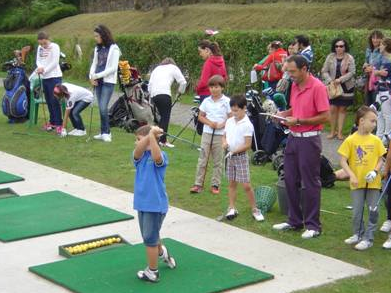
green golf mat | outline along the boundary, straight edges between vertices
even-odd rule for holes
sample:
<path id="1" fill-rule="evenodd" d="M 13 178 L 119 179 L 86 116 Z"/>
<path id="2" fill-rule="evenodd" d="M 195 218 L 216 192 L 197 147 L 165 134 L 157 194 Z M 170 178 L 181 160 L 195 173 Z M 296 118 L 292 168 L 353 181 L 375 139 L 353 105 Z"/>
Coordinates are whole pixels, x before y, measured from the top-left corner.
<path id="1" fill-rule="evenodd" d="M 23 181 L 24 179 L 24 178 L 8 173 L 1 171 L 0 172 L 0 184 L 7 183 L 15 182 L 19 181 Z"/>
<path id="2" fill-rule="evenodd" d="M 6 242 L 71 230 L 113 222 L 132 219 L 133 216 L 81 199 L 60 191 L 51 191 L 49 192 L 39 193 L 26 196 L 14 197 L 0 199 L 0 240 Z"/>
<path id="3" fill-rule="evenodd" d="M 92 254 L 72 258 L 56 262 L 30 267 L 29 270 L 74 292 L 81 293 L 105 293 L 109 292 L 122 293 L 177 293 L 181 292 L 192 293 L 201 293 L 218 292 L 274 278 L 269 274 L 232 261 L 171 239 L 162 240 L 176 261 L 177 265 L 175 269 L 168 268 L 163 262 L 159 261 L 160 282 L 154 284 L 140 280 L 136 276 L 137 271 L 146 267 L 145 245 L 141 244 L 130 246 L 123 246 Z"/>

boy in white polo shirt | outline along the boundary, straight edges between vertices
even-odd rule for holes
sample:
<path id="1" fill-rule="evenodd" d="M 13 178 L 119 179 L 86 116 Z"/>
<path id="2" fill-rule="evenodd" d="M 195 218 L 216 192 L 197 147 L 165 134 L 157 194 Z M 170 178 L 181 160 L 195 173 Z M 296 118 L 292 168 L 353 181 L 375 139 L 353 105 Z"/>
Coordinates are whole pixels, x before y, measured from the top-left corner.
<path id="1" fill-rule="evenodd" d="M 222 145 L 222 137 L 226 121 L 230 116 L 229 98 L 222 93 L 225 86 L 225 79 L 220 75 L 214 75 L 209 79 L 208 84 L 211 96 L 206 98 L 201 104 L 199 108 L 200 112 L 198 118 L 199 121 L 204 124 L 202 137 L 201 140 L 201 150 L 198 162 L 195 183 L 190 190 L 190 193 L 198 193 L 202 192 L 205 179 L 206 171 L 210 153 L 211 153 L 214 162 L 211 184 L 211 192 L 218 195 L 220 191 L 219 187 L 221 182 L 222 164 L 222 156 L 223 152 Z"/>
<path id="2" fill-rule="evenodd" d="M 246 114 L 246 106 L 247 102 L 245 97 L 241 95 L 238 95 L 231 98 L 230 102 L 231 112 L 234 116 L 227 120 L 225 127 L 223 138 L 223 148 L 228 151 L 226 167 L 227 177 L 229 181 L 229 189 L 228 193 L 229 201 L 229 207 L 225 217 L 229 220 L 233 219 L 239 214 L 235 207 L 235 203 L 237 194 L 237 187 L 238 183 L 242 183 L 252 209 L 252 215 L 256 221 L 263 221 L 264 218 L 261 212 L 256 206 L 254 192 L 250 183 L 249 159 L 246 151 L 251 148 L 252 138 L 254 130 L 253 126 Z"/>

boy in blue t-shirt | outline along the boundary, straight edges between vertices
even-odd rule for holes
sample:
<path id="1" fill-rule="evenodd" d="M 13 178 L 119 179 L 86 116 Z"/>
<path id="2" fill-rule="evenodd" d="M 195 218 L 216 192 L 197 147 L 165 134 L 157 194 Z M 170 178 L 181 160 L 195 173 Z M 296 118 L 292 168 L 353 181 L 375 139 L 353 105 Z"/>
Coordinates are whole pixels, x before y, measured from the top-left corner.
<path id="1" fill-rule="evenodd" d="M 137 273 L 138 278 L 146 281 L 155 282 L 159 282 L 158 261 L 159 257 L 172 269 L 176 267 L 175 259 L 170 256 L 166 247 L 161 243 L 159 233 L 164 219 L 168 210 L 168 199 L 164 180 L 166 168 L 168 164 L 168 160 L 166 154 L 160 150 L 158 143 L 158 138 L 163 134 L 163 130 L 158 127 L 146 125 L 136 130 L 136 147 L 133 153 L 134 164 L 136 168 L 134 196 L 134 209 L 138 211 L 139 224 L 144 244 L 145 244 L 148 263 L 148 267 L 144 270 Z"/>

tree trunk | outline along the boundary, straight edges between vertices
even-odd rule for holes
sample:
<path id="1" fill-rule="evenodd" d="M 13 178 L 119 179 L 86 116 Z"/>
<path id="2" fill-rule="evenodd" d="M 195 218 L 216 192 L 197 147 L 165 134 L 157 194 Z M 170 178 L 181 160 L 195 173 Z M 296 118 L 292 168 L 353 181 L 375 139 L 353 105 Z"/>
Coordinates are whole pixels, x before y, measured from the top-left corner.
<path id="1" fill-rule="evenodd" d="M 134 0 L 134 9 L 136 10 L 140 10 L 142 7 L 141 0 Z"/>
<path id="2" fill-rule="evenodd" d="M 391 19 L 391 0 L 364 0 L 364 3 L 373 14 L 376 17 L 384 19 Z"/>
<path id="3" fill-rule="evenodd" d="M 169 12 L 169 0 L 161 0 L 162 13 L 163 17 L 164 18 L 168 16 Z"/>

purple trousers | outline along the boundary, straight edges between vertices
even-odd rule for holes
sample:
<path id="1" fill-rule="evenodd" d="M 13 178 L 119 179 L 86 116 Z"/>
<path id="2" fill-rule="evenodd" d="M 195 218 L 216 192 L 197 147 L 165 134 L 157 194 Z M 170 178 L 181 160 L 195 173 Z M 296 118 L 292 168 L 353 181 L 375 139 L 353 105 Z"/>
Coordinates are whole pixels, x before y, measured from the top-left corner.
<path id="1" fill-rule="evenodd" d="M 291 134 L 288 138 L 284 156 L 284 163 L 285 181 L 288 200 L 288 223 L 295 228 L 302 228 L 304 225 L 306 229 L 312 230 L 321 231 L 320 214 L 320 198 L 321 192 L 320 169 L 321 145 L 321 135 L 309 137 L 293 137 Z"/>

